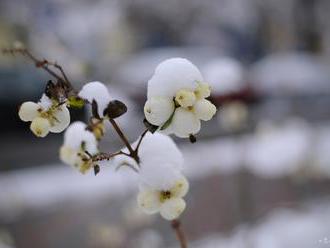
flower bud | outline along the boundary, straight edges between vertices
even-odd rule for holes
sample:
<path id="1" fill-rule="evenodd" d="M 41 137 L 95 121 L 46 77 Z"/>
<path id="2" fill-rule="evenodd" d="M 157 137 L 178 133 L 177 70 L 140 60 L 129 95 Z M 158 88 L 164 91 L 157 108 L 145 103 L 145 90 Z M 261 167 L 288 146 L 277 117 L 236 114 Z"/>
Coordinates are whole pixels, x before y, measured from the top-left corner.
<path id="1" fill-rule="evenodd" d="M 152 97 L 151 99 L 147 100 L 144 107 L 144 111 L 147 121 L 154 125 L 159 126 L 166 122 L 171 116 L 174 110 L 174 103 L 172 99 L 164 97 Z"/>
<path id="2" fill-rule="evenodd" d="M 194 102 L 195 104 L 196 98 L 194 92 L 193 92 L 189 90 L 181 89 L 176 94 L 175 100 L 180 106 L 184 107 L 188 107 L 193 106 Z"/>
<path id="3" fill-rule="evenodd" d="M 112 119 L 118 118 L 119 117 L 127 112 L 127 108 L 125 104 L 122 102 L 118 100 L 112 100 L 114 101 L 110 101 L 106 109 L 104 110 L 103 115 L 105 115 Z"/>
<path id="4" fill-rule="evenodd" d="M 198 101 L 197 101 L 195 105 L 194 106 L 194 111 L 197 118 L 203 120 L 203 121 L 207 121 L 211 119 L 214 115 L 216 112 L 216 107 L 209 101 L 205 99 L 203 99 Z"/>
<path id="5" fill-rule="evenodd" d="M 38 137 L 45 137 L 49 132 L 50 127 L 50 123 L 47 119 L 40 117 L 35 117 L 31 123 L 30 128 L 33 133 Z"/>
<path id="6" fill-rule="evenodd" d="M 31 121 L 38 116 L 39 112 L 38 111 L 40 108 L 40 106 L 36 103 L 29 101 L 27 102 L 25 102 L 20 106 L 19 113 L 18 113 L 21 120 L 27 122 L 27 121 Z"/>

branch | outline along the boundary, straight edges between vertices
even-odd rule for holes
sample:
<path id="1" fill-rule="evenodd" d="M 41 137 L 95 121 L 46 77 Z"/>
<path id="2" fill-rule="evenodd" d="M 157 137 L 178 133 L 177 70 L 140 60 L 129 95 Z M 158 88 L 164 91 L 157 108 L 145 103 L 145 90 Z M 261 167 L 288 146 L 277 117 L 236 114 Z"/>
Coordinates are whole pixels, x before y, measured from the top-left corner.
<path id="1" fill-rule="evenodd" d="M 123 142 L 129 151 L 130 154 L 133 159 L 138 163 L 139 163 L 139 159 L 129 142 L 128 140 L 118 125 L 114 119 L 110 118 L 109 119 L 109 120 L 111 124 L 117 133 L 120 138 Z"/>
<path id="2" fill-rule="evenodd" d="M 92 157 L 92 161 L 95 162 L 105 160 L 109 160 L 118 155 L 124 155 L 128 156 L 130 155 L 126 153 L 121 151 L 116 152 L 111 154 L 105 153 L 100 153 L 93 156 Z"/>
<path id="3" fill-rule="evenodd" d="M 177 239 L 178 239 L 180 243 L 180 247 L 182 248 L 186 248 L 188 247 L 187 242 L 185 236 L 185 235 L 181 226 L 181 222 L 178 220 L 173 220 L 171 223 L 172 228 L 173 228 L 176 233 Z"/>
<path id="4" fill-rule="evenodd" d="M 68 79 L 62 67 L 56 63 L 51 63 L 44 59 L 40 60 L 33 55 L 28 49 L 24 48 L 16 48 L 18 49 L 12 48 L 14 49 L 2 49 L 2 52 L 6 54 L 7 53 L 13 54 L 18 53 L 26 57 L 32 61 L 33 61 L 36 67 L 44 69 L 46 72 L 58 80 L 66 84 L 68 88 L 73 89 L 71 82 Z M 53 66 L 61 72 L 62 76 L 59 75 L 54 71 L 48 67 L 48 65 L 52 65 Z"/>

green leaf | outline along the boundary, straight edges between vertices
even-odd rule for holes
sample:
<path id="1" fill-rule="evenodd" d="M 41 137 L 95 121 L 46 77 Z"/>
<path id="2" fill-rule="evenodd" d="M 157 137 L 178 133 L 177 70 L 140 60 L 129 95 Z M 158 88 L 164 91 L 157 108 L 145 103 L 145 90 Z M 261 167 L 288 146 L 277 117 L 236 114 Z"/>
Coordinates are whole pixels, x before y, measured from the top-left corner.
<path id="1" fill-rule="evenodd" d="M 82 108 L 84 105 L 85 104 L 83 99 L 80 98 L 75 96 L 70 96 L 68 99 L 68 103 L 70 107 L 78 108 Z"/>

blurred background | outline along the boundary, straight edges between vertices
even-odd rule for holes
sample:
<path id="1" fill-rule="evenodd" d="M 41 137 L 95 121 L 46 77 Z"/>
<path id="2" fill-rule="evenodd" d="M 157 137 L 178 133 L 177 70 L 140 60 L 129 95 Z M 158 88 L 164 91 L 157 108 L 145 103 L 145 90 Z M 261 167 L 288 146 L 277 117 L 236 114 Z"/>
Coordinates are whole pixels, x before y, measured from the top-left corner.
<path id="1" fill-rule="evenodd" d="M 133 142 L 143 130 L 143 105 L 146 98 L 146 83 L 158 63 L 169 57 L 186 57 L 198 66 L 214 91 L 211 99 L 220 109 L 212 121 L 204 124 L 197 143 L 192 144 L 187 140 L 176 140 L 185 156 L 187 174 L 191 183 L 191 189 L 187 198 L 188 206 L 182 218 L 190 246 L 194 248 L 277 248 L 281 247 L 314 248 L 330 246 L 330 27 L 330 0 L 172 0 L 164 1 L 142 0 L 81 0 L 0 0 L 0 47 L 10 47 L 16 39 L 25 43 L 38 57 L 56 61 L 63 66 L 77 88 L 94 79 L 108 84 L 112 96 L 127 103 L 130 111 L 118 120 Z M 28 130 L 28 124 L 18 120 L 17 111 L 19 104 L 26 100 L 38 100 L 49 77 L 24 58 L 0 55 L 0 248 L 111 247 L 158 248 L 177 247 L 177 241 L 168 223 L 157 216 L 146 216 L 137 209 L 135 199 L 136 192 L 135 179 L 130 171 L 115 172 L 110 168 L 103 168 L 99 176 L 89 175 L 84 176 L 58 161 L 58 150 L 62 142 L 62 135 L 49 135 L 44 139 L 38 139 Z M 101 146 L 103 151 L 114 151 L 122 146 L 110 128 Z M 87 118 L 86 111 L 72 111 L 73 120 Z"/>

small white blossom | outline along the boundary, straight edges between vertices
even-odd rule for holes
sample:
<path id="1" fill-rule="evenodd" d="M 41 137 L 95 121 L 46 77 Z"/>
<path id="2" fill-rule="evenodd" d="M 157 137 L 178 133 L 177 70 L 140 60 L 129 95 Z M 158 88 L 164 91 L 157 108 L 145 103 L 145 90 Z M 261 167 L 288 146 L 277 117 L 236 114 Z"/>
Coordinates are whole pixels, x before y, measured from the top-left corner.
<path id="1" fill-rule="evenodd" d="M 125 156 L 117 156 L 114 161 L 117 165 L 124 162 L 130 164 L 138 170 L 138 174 L 140 181 L 140 192 L 138 196 L 138 204 L 145 213 L 151 214 L 159 212 L 166 219 L 175 219 L 182 213 L 186 205 L 182 198 L 188 192 L 188 181 L 182 176 L 183 164 L 183 155 L 170 137 L 166 135 L 157 132 L 153 134 L 147 133 L 142 141 L 138 151 L 138 155 L 140 160 L 139 165 L 132 159 Z M 132 144 L 133 149 L 136 148 L 137 141 Z"/>
<path id="2" fill-rule="evenodd" d="M 183 176 L 175 181 L 173 185 L 168 188 L 164 188 L 160 190 L 156 190 L 152 188 L 143 186 L 140 187 L 140 191 L 137 197 L 138 205 L 141 209 L 143 211 L 148 214 L 152 214 L 160 212 L 161 216 L 167 220 L 173 220 L 179 217 L 184 210 L 186 206 L 186 202 L 182 199 L 187 193 L 189 188 L 189 184 L 187 180 Z"/>
<path id="3" fill-rule="evenodd" d="M 32 101 L 25 102 L 21 105 L 18 114 L 21 120 L 27 122 L 31 122 L 30 129 L 36 136 L 41 137 L 45 137 L 49 132 L 58 133 L 62 132 L 70 123 L 70 114 L 66 104 L 60 104 L 56 101 L 49 98 L 44 94 L 38 103 L 30 102 Z"/>
<path id="4" fill-rule="evenodd" d="M 96 81 L 94 82 L 90 82 L 84 85 L 78 95 L 82 98 L 86 100 L 90 103 L 92 103 L 94 99 L 95 100 L 98 106 L 98 114 L 102 117 L 103 117 L 103 113 L 105 109 L 108 105 L 111 100 L 111 98 L 109 92 L 107 88 L 103 83 Z"/>
<path id="5" fill-rule="evenodd" d="M 161 127 L 158 129 L 167 134 L 173 133 L 182 138 L 188 137 L 192 134 L 198 133 L 200 129 L 200 120 L 208 121 L 212 118 L 216 111 L 216 107 L 210 102 L 204 99 L 210 96 L 211 91 L 209 86 L 204 80 L 198 68 L 189 61 L 182 58 L 172 58 L 165 61 L 158 65 L 153 76 L 148 83 L 148 99 L 144 108 L 145 118 L 152 124 Z"/>
<path id="6" fill-rule="evenodd" d="M 77 169 L 83 174 L 93 167 L 93 162 L 90 155 L 94 155 L 98 153 L 97 141 L 93 133 L 87 130 L 86 129 L 87 125 L 82 122 L 78 121 L 71 124 L 66 131 L 64 135 L 64 143 L 60 149 L 60 159 L 65 163 L 72 166 Z"/>

